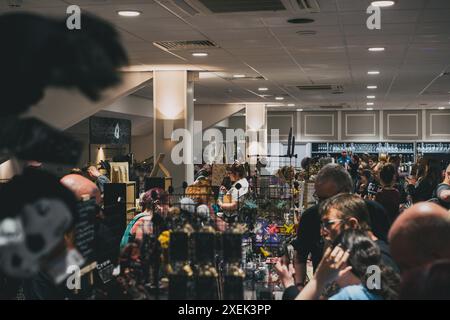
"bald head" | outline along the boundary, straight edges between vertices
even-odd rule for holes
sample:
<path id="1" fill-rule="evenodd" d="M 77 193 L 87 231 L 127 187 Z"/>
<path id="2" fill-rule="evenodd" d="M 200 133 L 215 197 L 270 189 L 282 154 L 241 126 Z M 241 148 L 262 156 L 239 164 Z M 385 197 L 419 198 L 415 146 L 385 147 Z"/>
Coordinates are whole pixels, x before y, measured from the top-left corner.
<path id="1" fill-rule="evenodd" d="M 403 271 L 420 266 L 435 260 L 440 259 L 450 258 L 450 213 L 440 206 L 433 203 L 425 202 L 421 202 L 408 209 L 399 216 L 391 227 L 389 234 L 389 240 L 391 252 L 393 257 Z"/>
<path id="2" fill-rule="evenodd" d="M 96 197 L 97 203 L 101 203 L 101 196 L 100 192 L 95 183 L 84 177 L 78 174 L 70 174 L 65 176 L 60 180 L 63 185 L 70 190 L 75 194 L 78 200 L 81 200 L 85 196 L 89 196 L 89 198 Z"/>

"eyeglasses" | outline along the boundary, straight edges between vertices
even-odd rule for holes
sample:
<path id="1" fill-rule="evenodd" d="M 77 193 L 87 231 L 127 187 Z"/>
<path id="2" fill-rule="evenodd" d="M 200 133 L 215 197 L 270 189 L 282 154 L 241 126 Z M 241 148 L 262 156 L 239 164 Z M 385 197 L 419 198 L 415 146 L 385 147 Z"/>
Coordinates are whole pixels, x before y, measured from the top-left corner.
<path id="1" fill-rule="evenodd" d="M 331 220 L 327 220 L 321 221 L 321 228 L 329 231 L 331 227 L 332 226 L 337 223 L 345 220 L 343 219 L 329 219 Z"/>
<path id="2" fill-rule="evenodd" d="M 316 202 L 320 202 L 324 200 L 326 200 L 318 196 L 316 191 L 315 191 L 312 196 L 313 198 Z"/>

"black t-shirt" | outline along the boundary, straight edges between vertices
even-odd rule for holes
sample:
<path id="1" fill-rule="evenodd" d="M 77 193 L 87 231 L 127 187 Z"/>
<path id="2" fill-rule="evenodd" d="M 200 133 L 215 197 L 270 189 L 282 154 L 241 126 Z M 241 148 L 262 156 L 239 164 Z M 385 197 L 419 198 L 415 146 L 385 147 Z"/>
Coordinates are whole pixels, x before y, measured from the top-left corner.
<path id="1" fill-rule="evenodd" d="M 320 227 L 321 219 L 318 210 L 320 206 L 316 205 L 315 206 L 308 208 L 301 217 L 297 233 L 297 238 L 294 244 L 295 249 L 298 255 L 298 259 L 300 263 L 306 263 L 309 254 L 311 253 L 314 270 L 318 266 L 323 254 L 323 241 L 320 232 Z"/>
<path id="2" fill-rule="evenodd" d="M 391 255 L 389 246 L 388 245 L 385 241 L 379 239 L 375 241 L 379 248 L 380 248 L 381 256 L 381 260 L 384 265 L 391 268 L 396 272 L 399 273 L 399 269 L 397 265 L 393 259 Z"/>
<path id="3" fill-rule="evenodd" d="M 436 187 L 436 183 L 435 185 L 430 179 L 422 179 L 414 185 L 408 185 L 408 192 L 411 196 L 413 200 L 413 203 L 415 203 L 429 200 L 433 197 L 433 193 Z"/>
<path id="4" fill-rule="evenodd" d="M 365 200 L 366 205 L 369 213 L 371 230 L 377 238 L 387 242 L 388 233 L 391 225 L 390 220 L 388 214 L 385 209 L 382 205 L 374 201 L 369 200 Z"/>
<path id="5" fill-rule="evenodd" d="M 300 263 L 306 263 L 309 254 L 311 253 L 314 270 L 318 266 L 323 254 L 323 240 L 320 234 L 320 228 L 321 218 L 318 210 L 319 206 L 315 204 L 315 206 L 308 208 L 303 214 L 300 220 L 299 227 L 297 231 L 297 238 L 294 244 L 295 249 L 298 254 L 298 259 Z M 371 230 L 378 239 L 386 241 L 390 226 L 388 215 L 384 207 L 374 201 L 365 200 L 369 213 Z"/>
<path id="6" fill-rule="evenodd" d="M 349 164 L 350 170 L 350 174 L 353 179 L 356 179 L 358 177 L 358 173 L 359 163 L 354 163 L 352 160 Z"/>
<path id="7" fill-rule="evenodd" d="M 444 191 L 449 191 L 450 189 L 450 185 L 449 185 L 445 183 L 442 183 L 437 186 L 437 187 L 434 194 L 434 197 L 439 199 L 438 200 L 440 205 L 447 209 L 450 209 L 450 202 L 444 201 L 444 200 L 440 198 L 440 193 Z"/>

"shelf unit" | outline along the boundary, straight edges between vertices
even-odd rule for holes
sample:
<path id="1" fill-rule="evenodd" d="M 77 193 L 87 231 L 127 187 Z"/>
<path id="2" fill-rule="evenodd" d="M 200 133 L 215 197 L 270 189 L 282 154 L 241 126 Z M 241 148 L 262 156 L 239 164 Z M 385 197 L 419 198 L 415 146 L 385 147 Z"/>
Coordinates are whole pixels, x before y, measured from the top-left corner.
<path id="1" fill-rule="evenodd" d="M 415 162 L 416 148 L 415 143 L 411 142 L 363 142 L 359 143 L 349 142 L 321 142 L 319 143 L 312 143 L 311 148 L 311 153 L 313 157 L 327 155 L 332 157 L 340 154 L 344 149 L 355 154 L 362 154 L 366 153 L 372 155 L 379 155 L 383 154 L 396 155 L 403 155 L 407 162 Z"/>
<path id="2" fill-rule="evenodd" d="M 418 154 L 450 154 L 450 142 L 417 142 L 416 145 L 416 149 Z"/>

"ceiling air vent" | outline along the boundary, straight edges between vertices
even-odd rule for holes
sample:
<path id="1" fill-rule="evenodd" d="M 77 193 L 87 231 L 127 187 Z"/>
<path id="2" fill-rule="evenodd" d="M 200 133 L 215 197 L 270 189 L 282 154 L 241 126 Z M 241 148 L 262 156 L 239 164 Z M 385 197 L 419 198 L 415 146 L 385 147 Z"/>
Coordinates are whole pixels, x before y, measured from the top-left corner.
<path id="1" fill-rule="evenodd" d="M 23 0 L 8 0 L 6 1 L 8 6 L 14 8 L 18 8 L 22 6 L 23 2 Z"/>
<path id="2" fill-rule="evenodd" d="M 191 50 L 215 48 L 219 47 L 213 42 L 208 40 L 194 40 L 192 41 L 163 41 L 153 42 L 153 46 L 154 45 L 159 48 L 165 50 L 173 51 L 182 50 Z"/>
<path id="3" fill-rule="evenodd" d="M 266 11 L 275 11 L 286 10 L 286 8 L 283 4 L 282 0 L 196 0 L 199 2 L 212 12 L 215 13 L 247 12 Z"/>
<path id="4" fill-rule="evenodd" d="M 284 3 L 286 3 L 286 7 L 290 6 L 293 10 L 293 11 L 305 13 L 319 13 L 320 11 L 320 6 L 317 0 L 283 0 Z"/>
<path id="5" fill-rule="evenodd" d="M 342 85 L 329 85 L 325 84 L 327 85 L 305 85 L 295 86 L 301 91 L 331 91 L 332 94 L 342 94 L 344 91 L 344 89 Z"/>

